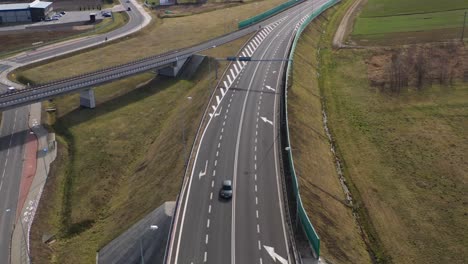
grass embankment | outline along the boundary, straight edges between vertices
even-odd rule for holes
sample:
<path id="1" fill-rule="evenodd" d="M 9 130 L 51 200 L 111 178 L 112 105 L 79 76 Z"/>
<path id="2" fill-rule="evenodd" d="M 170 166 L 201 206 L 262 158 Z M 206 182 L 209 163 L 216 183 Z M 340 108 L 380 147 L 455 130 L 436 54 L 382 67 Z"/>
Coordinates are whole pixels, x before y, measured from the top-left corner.
<path id="1" fill-rule="evenodd" d="M 285 1 L 283 0 L 273 0 L 251 3 L 229 8 L 185 17 L 161 19 L 153 17 L 153 22 L 141 32 L 135 34 L 134 37 L 127 37 L 119 41 L 114 42 L 104 48 L 98 48 L 70 57 L 65 60 L 56 61 L 31 69 L 25 70 L 19 74 L 29 79 L 34 80 L 46 81 L 64 77 L 49 69 L 61 69 L 62 73 L 66 72 L 66 76 L 80 74 L 96 70 L 101 68 L 108 67 L 176 49 L 182 48 L 208 40 L 227 33 L 226 28 L 234 29 L 237 24 L 237 22 L 269 9 Z"/>
<path id="2" fill-rule="evenodd" d="M 2 40 L 2 45 L 0 45 L 0 58 L 10 56 L 16 53 L 33 49 L 36 49 L 50 44 L 67 40 L 98 34 L 103 34 L 109 32 L 126 24 L 129 18 L 125 12 L 120 13 L 114 13 L 114 19 L 105 19 L 101 22 L 95 25 L 69 26 L 52 26 L 48 29 L 43 29 L 42 31 L 34 30 L 4 31 L 0 33 L 0 37 Z M 38 43 L 43 42 L 40 44 L 33 47 L 33 43 Z"/>
<path id="3" fill-rule="evenodd" d="M 317 57 L 317 50 L 320 40 L 321 24 L 326 20 L 322 16 L 307 27 L 298 43 L 294 57 L 293 78 L 293 84 L 288 93 L 288 106 L 291 137 L 296 171 L 299 176 L 300 189 L 305 208 L 311 220 L 321 239 L 321 257 L 332 263 L 371 263 L 370 257 L 360 233 L 359 228 L 353 216 L 352 207 L 348 205 L 336 171 L 334 157 L 330 150 L 330 144 L 324 129 L 322 121 L 322 107 L 320 91 L 316 74 L 318 62 Z M 322 15 L 328 17 L 329 11 Z"/>
<path id="4" fill-rule="evenodd" d="M 464 13 L 468 8 L 468 2 L 463 0 L 443 1 L 432 1 L 417 0 L 409 1 L 369 0 L 362 12 L 356 20 L 354 30 L 352 34 L 352 40 L 362 44 L 392 44 L 400 42 L 409 43 L 413 43 L 460 38 L 464 19 Z"/>
<path id="5" fill-rule="evenodd" d="M 206 61 L 194 80 L 180 80 L 160 77 L 137 89 L 138 84 L 145 83 L 153 78 L 152 74 L 143 74 L 103 86 L 96 89 L 97 108 L 93 110 L 77 108 L 78 94 L 57 99 L 54 103 L 57 107 L 57 122 L 52 126 L 58 135 L 60 155 L 51 170 L 32 230 L 32 249 L 33 261 L 39 263 L 93 263 L 95 259 L 95 252 L 148 213 L 166 201 L 175 200 L 179 190 L 183 174 L 183 151 L 182 132 L 184 128 L 189 149 L 212 89 L 209 85 L 214 82 L 214 72 L 208 72 L 208 66 Z M 243 38 L 226 47 L 221 46 L 211 53 L 217 56 L 235 53 L 247 38 Z M 43 234 L 54 234 L 58 240 L 54 243 L 49 245 L 42 244 L 41 239 Z M 194 98 L 189 101 L 188 96 Z"/>
<path id="6" fill-rule="evenodd" d="M 355 201 L 355 209 L 370 239 L 370 245 L 379 262 L 386 263 L 465 263 L 467 258 L 468 231 L 466 223 L 467 185 L 467 172 L 466 154 L 468 150 L 468 137 L 466 133 L 468 129 L 468 84 L 458 81 L 451 87 L 429 85 L 420 90 L 410 88 L 402 92 L 398 96 L 380 92 L 369 84 L 366 61 L 372 56 L 374 51 L 344 49 L 336 51 L 331 50 L 332 31 L 325 34 L 326 48 L 321 50 L 320 85 L 328 113 L 329 125 L 337 145 L 338 152 L 343 162 L 343 168 Z"/>

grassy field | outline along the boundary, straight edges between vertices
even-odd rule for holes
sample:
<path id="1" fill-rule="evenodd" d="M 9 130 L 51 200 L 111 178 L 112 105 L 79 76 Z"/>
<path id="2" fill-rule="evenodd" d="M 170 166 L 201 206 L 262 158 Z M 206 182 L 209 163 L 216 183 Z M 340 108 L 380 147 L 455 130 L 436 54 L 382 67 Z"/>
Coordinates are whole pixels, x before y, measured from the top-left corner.
<path id="1" fill-rule="evenodd" d="M 359 220 L 369 236 L 370 246 L 378 262 L 387 263 L 467 263 L 468 228 L 466 224 L 467 184 L 467 172 L 466 154 L 468 150 L 468 84 L 459 80 L 451 87 L 430 85 L 419 91 L 410 87 L 398 96 L 381 93 L 369 85 L 367 60 L 372 56 L 374 51 L 344 49 L 336 51 L 331 49 L 332 30 L 326 34 L 327 47 L 321 51 L 320 84 L 329 119 L 329 125 L 337 146 L 337 150 L 342 160 L 347 181 L 351 188 Z"/>
<path id="2" fill-rule="evenodd" d="M 356 20 L 352 34 L 351 39 L 359 44 L 365 44 L 369 42 L 373 44 L 384 44 L 385 41 L 407 43 L 431 41 L 436 41 L 460 38 L 464 19 L 464 13 L 468 8 L 468 2 L 463 0 L 439 1 L 427 1 L 419 0 L 407 1 L 399 0 L 395 1 L 385 0 L 369 0 L 361 13 Z"/>
<path id="3" fill-rule="evenodd" d="M 137 37 L 127 37 L 122 40 L 113 43 L 102 48 L 97 48 L 63 60 L 53 62 L 21 72 L 20 75 L 40 82 L 64 77 L 51 69 L 60 69 L 68 75 L 75 75 L 126 62 L 175 49 L 186 47 L 225 34 L 227 28 L 233 30 L 239 21 L 269 9 L 285 1 L 283 0 L 271 0 L 251 3 L 216 11 L 189 16 L 176 18 L 159 19 L 155 17 L 151 25 L 146 28 L 141 32 L 133 35 Z"/>
<path id="4" fill-rule="evenodd" d="M 382 34 L 396 32 L 421 31 L 434 29 L 453 28 L 457 28 L 463 26 L 464 16 L 464 10 L 456 10 L 452 11 L 438 12 L 432 13 L 396 16 L 374 17 L 362 17 L 358 18 L 353 34 L 357 35 Z"/>
<path id="5" fill-rule="evenodd" d="M 32 249 L 33 261 L 37 263 L 91 263 L 95 261 L 95 252 L 146 214 L 166 201 L 175 199 L 180 187 L 183 173 L 183 152 L 182 131 L 189 135 L 186 143 L 190 146 L 211 91 L 209 84 L 213 82 L 215 72 L 208 72 L 208 66 L 205 62 L 194 80 L 181 80 L 159 77 L 153 80 L 153 74 L 143 74 L 100 87 L 96 89 L 97 108 L 93 110 L 78 108 L 78 95 L 71 95 L 53 101 L 57 108 L 57 122 L 52 126 L 58 134 L 60 154 L 51 171 L 32 231 Z M 243 38 L 227 46 L 222 46 L 210 52 L 217 56 L 235 53 L 247 38 Z M 54 234 L 58 240 L 49 246 L 41 243 L 42 234 Z M 146 85 L 136 88 L 140 84 L 148 82 Z M 193 98 L 189 102 L 188 95 Z"/>
<path id="6" fill-rule="evenodd" d="M 299 176 L 300 189 L 305 208 L 311 220 L 321 239 L 321 257 L 332 263 L 371 263 L 370 257 L 353 215 L 352 207 L 348 205 L 336 171 L 334 157 L 330 149 L 330 144 L 322 124 L 322 102 L 316 73 L 318 64 L 317 55 L 317 48 L 320 40 L 319 27 L 325 19 L 321 18 L 307 27 L 298 43 L 294 57 L 293 78 L 293 84 L 288 93 L 288 106 L 291 141 L 296 171 Z"/>
<path id="7" fill-rule="evenodd" d="M 368 0 L 368 2 L 361 14 L 362 17 L 373 17 L 392 16 L 408 14 L 425 13 L 437 12 L 453 10 L 464 9 L 468 8 L 468 2 L 464 0 L 451 0 L 447 1 L 433 0 L 413 0 L 409 1 L 405 0 Z"/>

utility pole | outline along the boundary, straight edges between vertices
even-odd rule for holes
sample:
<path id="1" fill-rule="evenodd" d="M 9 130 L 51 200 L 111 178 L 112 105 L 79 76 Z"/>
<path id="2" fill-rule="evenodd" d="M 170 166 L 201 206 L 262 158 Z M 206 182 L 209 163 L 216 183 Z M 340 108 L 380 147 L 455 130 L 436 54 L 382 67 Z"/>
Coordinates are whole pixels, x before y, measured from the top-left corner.
<path id="1" fill-rule="evenodd" d="M 461 38 L 462 43 L 464 39 L 464 35 L 465 27 L 466 23 L 467 11 L 465 11 L 464 16 L 463 28 Z"/>

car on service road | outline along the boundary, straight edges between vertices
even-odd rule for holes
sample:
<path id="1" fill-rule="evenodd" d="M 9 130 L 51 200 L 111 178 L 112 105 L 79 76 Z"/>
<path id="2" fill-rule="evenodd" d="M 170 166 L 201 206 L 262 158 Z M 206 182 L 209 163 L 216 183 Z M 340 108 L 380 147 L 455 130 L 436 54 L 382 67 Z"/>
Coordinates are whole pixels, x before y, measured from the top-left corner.
<path id="1" fill-rule="evenodd" d="M 231 199 L 233 194 L 232 182 L 229 180 L 224 180 L 220 192 L 220 197 L 224 199 Z"/>

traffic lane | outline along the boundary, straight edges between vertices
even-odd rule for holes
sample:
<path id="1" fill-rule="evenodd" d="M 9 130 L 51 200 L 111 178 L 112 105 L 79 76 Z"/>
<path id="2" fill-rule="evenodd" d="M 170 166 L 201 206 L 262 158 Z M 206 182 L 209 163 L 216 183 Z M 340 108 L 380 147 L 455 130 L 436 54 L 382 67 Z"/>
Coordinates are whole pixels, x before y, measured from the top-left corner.
<path id="1" fill-rule="evenodd" d="M 205 227 L 206 220 L 208 216 L 208 208 L 210 201 L 208 196 L 211 188 L 210 184 L 211 180 L 209 176 L 214 168 L 214 152 L 210 145 L 202 139 L 200 143 L 200 147 L 197 159 L 195 163 L 193 172 L 190 178 L 191 183 L 187 193 L 186 208 L 183 216 L 182 223 L 183 227 L 180 234 L 180 244 L 176 263 L 201 263 L 203 260 L 203 254 L 206 250 L 205 243 L 202 243 L 202 238 L 206 232 Z M 214 137 L 216 131 L 207 130 L 204 136 Z"/>
<path id="2" fill-rule="evenodd" d="M 283 202 L 282 191 L 282 182 L 280 177 L 278 155 L 278 139 L 277 128 L 279 124 L 279 95 L 283 86 L 284 81 L 282 77 L 285 66 L 285 62 L 270 63 L 270 71 L 276 73 L 268 75 L 265 79 L 264 89 L 270 91 L 264 93 L 262 107 L 259 114 L 272 122 L 261 122 L 259 129 L 259 134 L 262 135 L 259 146 L 259 151 L 262 155 L 259 160 L 259 184 L 260 226 L 276 227 L 261 232 L 261 238 L 263 242 L 262 257 L 268 263 L 273 263 L 273 259 L 269 252 L 267 252 L 266 247 L 270 247 L 274 249 L 275 257 L 287 260 L 291 258 L 289 253 L 288 244 L 288 239 L 284 214 L 285 210 Z M 277 45 L 272 56 L 277 57 L 287 57 L 289 44 L 292 40 L 293 35 L 293 31 L 289 30 L 277 38 Z"/>
<path id="3" fill-rule="evenodd" d="M 207 236 L 207 263 L 217 264 L 225 262 L 231 258 L 231 249 L 232 239 L 231 235 L 232 209 L 232 199 L 224 199 L 219 196 L 220 189 L 224 180 L 232 180 L 233 175 L 232 166 L 234 159 L 234 154 L 233 147 L 235 144 L 235 138 L 233 135 L 237 133 L 237 126 L 239 119 L 237 112 L 238 107 L 236 107 L 242 99 L 242 94 L 232 87 L 227 95 L 226 93 L 225 101 L 219 106 L 224 108 L 222 114 L 218 117 L 222 120 L 221 129 L 222 140 L 219 150 L 218 165 L 215 172 L 212 175 L 214 182 L 214 187 L 212 191 L 212 210 L 207 223 Z"/>
<path id="4" fill-rule="evenodd" d="M 263 106 L 260 110 L 260 115 L 273 122 L 272 123 L 264 122 L 260 122 L 259 127 L 259 135 L 261 135 L 258 146 L 258 150 L 261 154 L 258 159 L 259 174 L 258 179 L 258 184 L 259 188 L 258 192 L 260 217 L 259 218 L 260 225 L 265 227 L 261 234 L 262 246 L 262 256 L 264 260 L 270 260 L 264 263 L 273 263 L 272 258 L 265 249 L 265 246 L 274 248 L 275 252 L 284 259 L 290 259 L 290 257 L 285 226 L 284 212 L 285 208 L 283 203 L 281 174 L 278 170 L 279 165 L 277 151 L 279 137 L 276 129 L 279 124 L 279 116 L 277 104 L 279 100 L 278 93 L 264 93 L 264 101 Z M 271 76 L 268 80 L 272 82 L 282 78 L 276 78 L 282 74 L 280 66 L 276 69 L 280 75 L 275 76 Z M 270 86 L 275 88 L 279 92 L 281 83 L 276 83 Z"/>
<path id="5" fill-rule="evenodd" d="M 261 215 L 259 195 L 259 191 L 263 188 L 259 181 L 262 176 L 262 169 L 259 165 L 259 161 L 263 154 L 258 146 L 260 141 L 263 136 L 259 132 L 259 127 L 263 125 L 262 116 L 260 112 L 263 107 L 263 92 L 266 78 L 269 74 L 269 67 L 270 63 L 260 63 L 256 74 L 253 78 L 249 95 L 246 105 L 246 114 L 243 124 L 241 135 L 241 142 L 239 152 L 240 157 L 238 166 L 239 170 L 236 186 L 237 188 L 236 192 L 243 194 L 236 197 L 236 247 L 235 251 L 236 257 L 236 263 L 244 263 L 261 262 L 265 259 L 261 257 L 263 241 L 262 236 L 263 232 L 273 229 L 277 230 L 281 228 L 281 225 L 272 225 L 272 223 L 263 224 L 258 220 Z M 271 52 L 266 52 L 265 57 L 271 56 Z"/>
<path id="6" fill-rule="evenodd" d="M 243 158 L 239 162 L 239 171 L 236 186 L 236 192 L 242 193 L 242 196 L 236 196 L 236 211 L 243 212 L 236 215 L 236 221 L 235 225 L 241 227 L 240 231 L 236 232 L 236 262 L 242 263 L 258 259 L 262 261 L 258 256 L 262 250 L 262 241 L 257 237 L 261 236 L 262 225 L 259 223 L 258 214 L 259 201 L 258 200 L 258 189 L 261 188 L 269 189 L 273 188 L 277 189 L 277 183 L 271 186 L 257 186 L 257 176 L 271 175 L 276 176 L 276 171 L 275 156 L 270 155 L 269 160 L 274 162 L 263 167 L 261 173 L 258 169 L 257 163 L 258 159 L 256 149 L 259 135 L 258 130 L 259 122 L 270 126 L 271 134 L 262 141 L 270 140 L 272 147 L 274 142 L 273 127 L 273 121 L 275 117 L 272 113 L 275 110 L 272 103 L 269 108 L 270 117 L 260 116 L 260 112 L 263 94 L 266 84 L 265 83 L 269 74 L 271 63 L 264 63 L 258 62 L 258 72 L 253 72 L 253 86 L 246 104 L 246 112 L 250 114 L 245 118 L 241 133 L 242 142 L 240 146 L 240 154 Z M 270 234 L 276 234 L 276 237 L 266 236 L 266 242 L 278 248 L 282 248 L 282 253 L 288 253 L 287 244 L 281 210 L 283 210 L 278 197 L 274 197 L 265 203 L 276 205 L 273 212 L 268 212 L 270 217 L 274 217 L 276 221 L 263 222 L 263 229 Z M 283 41 L 279 42 L 277 40 L 281 35 L 285 36 L 293 31 L 287 29 L 295 25 L 298 21 L 291 20 L 273 32 L 270 42 L 275 44 L 270 47 L 266 47 L 267 52 L 260 58 L 267 59 L 276 58 L 277 51 L 282 48 Z M 266 155 L 260 151 L 259 156 Z M 268 232 L 275 229 L 276 232 Z M 273 102 L 274 97 L 269 101 Z M 274 74 L 275 78 L 279 74 Z M 251 133 L 255 131 L 254 135 Z"/>
<path id="7" fill-rule="evenodd" d="M 0 178 L 0 227 L 0 263 L 8 263 L 9 259 L 9 253 L 11 234 L 13 225 L 16 218 L 16 213 L 19 188 L 22 170 L 23 144 L 25 140 L 27 132 L 21 124 L 26 122 L 27 117 L 27 113 L 23 107 L 16 109 L 4 112 L 3 116 L 4 122 L 1 131 L 2 135 L 11 134 L 10 138 L 4 136 L 0 141 L 0 145 L 8 144 L 0 153 L 0 164 L 2 168 Z M 8 149 L 8 145 L 14 146 Z M 19 133 L 14 133 L 18 131 L 23 131 Z"/>
<path id="8" fill-rule="evenodd" d="M 219 190 L 223 181 L 232 178 L 232 173 L 227 168 L 226 164 L 232 164 L 233 157 L 229 150 L 229 146 L 232 139 L 228 134 L 236 129 L 231 120 L 230 108 L 235 102 L 235 90 L 230 90 L 226 94 L 216 112 L 209 122 L 202 136 L 191 179 L 192 183 L 189 188 L 188 205 L 185 214 L 183 223 L 189 226 L 190 229 L 182 228 L 181 242 L 177 259 L 183 263 L 201 263 L 208 259 L 210 263 L 215 263 L 219 256 L 225 257 L 230 254 L 230 229 L 226 229 L 226 224 L 231 222 L 231 210 L 230 203 L 223 203 L 218 200 Z M 218 247 L 214 252 L 208 248 L 216 243 Z M 200 192 L 200 197 L 192 192 Z M 186 222 L 191 218 L 196 224 L 192 222 Z M 192 230 L 195 225 L 198 230 Z M 195 247 L 192 243 L 198 243 Z M 219 248 L 220 245 L 225 247 Z"/>

